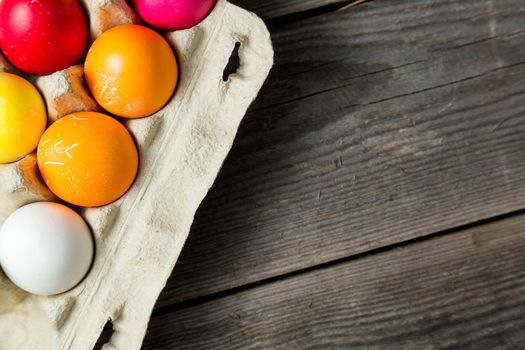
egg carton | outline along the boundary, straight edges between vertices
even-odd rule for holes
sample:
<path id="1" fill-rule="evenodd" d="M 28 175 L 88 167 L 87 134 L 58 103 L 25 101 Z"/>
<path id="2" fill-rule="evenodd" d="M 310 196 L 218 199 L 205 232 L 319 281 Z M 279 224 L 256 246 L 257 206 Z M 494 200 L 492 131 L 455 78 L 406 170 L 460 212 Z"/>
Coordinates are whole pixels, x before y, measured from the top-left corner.
<path id="1" fill-rule="evenodd" d="M 181 71 L 178 89 L 167 106 L 151 117 L 126 121 L 126 125 L 136 139 L 141 154 L 141 166 L 135 183 L 128 193 L 118 201 L 104 207 L 77 209 L 91 227 L 96 244 L 96 257 L 87 278 L 71 291 L 57 296 L 47 297 L 31 295 L 17 288 L 0 272 L 0 350 L 93 349 L 107 321 L 112 320 L 114 332 L 110 340 L 102 349 L 140 349 L 154 304 L 172 271 L 187 237 L 196 211 L 212 184 L 232 144 L 241 120 L 263 84 L 273 63 L 273 51 L 269 34 L 263 22 L 256 16 L 223 0 L 219 0 L 209 17 L 199 25 L 191 29 L 165 34 L 177 54 Z M 0 226 L 8 215 L 21 206 L 36 201 L 54 201 L 58 199 L 44 186 L 37 169 L 35 155 L 31 154 L 18 162 L 0 166 Z M 69 113 L 84 110 L 100 110 L 86 89 L 80 65 L 44 77 L 32 78 L 41 91 L 48 106 L 50 122 Z M 127 23 L 138 23 L 139 19 L 124 0 L 83 0 L 89 14 L 92 40 L 112 26 Z M 224 81 L 224 71 L 238 42 L 239 68 Z M 15 71 L 1 56 L 0 70 Z"/>

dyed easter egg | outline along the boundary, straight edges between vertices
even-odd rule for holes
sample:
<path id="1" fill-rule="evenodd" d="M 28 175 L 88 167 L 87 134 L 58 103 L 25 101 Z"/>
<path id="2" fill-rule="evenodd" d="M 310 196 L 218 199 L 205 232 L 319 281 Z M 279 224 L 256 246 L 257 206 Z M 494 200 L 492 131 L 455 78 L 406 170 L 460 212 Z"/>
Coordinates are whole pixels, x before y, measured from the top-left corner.
<path id="1" fill-rule="evenodd" d="M 47 116 L 44 102 L 41 96 L 35 87 L 28 81 L 14 74 L 4 73 L 0 72 L 0 163 L 10 163 L 18 160 L 35 150 L 47 124 Z"/>
<path id="2" fill-rule="evenodd" d="M 63 117 L 50 126 L 45 132 L 40 141 L 37 154 L 39 168 L 42 176 L 49 188 L 59 197 L 65 201 L 78 206 L 93 207 L 105 205 L 118 199 L 129 189 L 135 178 L 138 168 L 138 152 L 132 137 L 125 127 L 113 118 L 103 114 L 94 112 L 80 112 Z"/>
<path id="3" fill-rule="evenodd" d="M 2 0 L 0 4 L 0 48 L 11 63 L 22 71 L 35 75 L 46 75 L 66 68 L 80 61 L 87 47 L 88 33 L 87 19 L 78 1 L 74 0 Z"/>
<path id="4" fill-rule="evenodd" d="M 83 279 L 90 268 L 94 253 L 94 243 L 88 226 L 78 214 L 68 207 L 56 203 L 40 202 L 27 205 L 19 209 L 9 216 L 0 229 L 0 265 L 11 281 L 22 289 L 31 293 L 41 295 L 53 295 L 62 293 L 74 287 Z"/>
<path id="5" fill-rule="evenodd" d="M 161 30 L 172 31 L 190 28 L 196 25 L 206 18 L 212 10 L 215 4 L 216 0 L 132 0 L 132 3 L 139 14 L 145 22 Z"/>
<path id="6" fill-rule="evenodd" d="M 148 116 L 158 111 L 169 101 L 176 87 L 178 79 L 178 68 L 175 56 L 171 48 L 165 39 L 153 30 L 139 25 L 121 25 L 104 32 L 93 44 L 88 52 L 85 65 L 85 75 L 88 86 L 96 100 L 104 109 L 118 116 L 126 118 L 139 118 Z"/>

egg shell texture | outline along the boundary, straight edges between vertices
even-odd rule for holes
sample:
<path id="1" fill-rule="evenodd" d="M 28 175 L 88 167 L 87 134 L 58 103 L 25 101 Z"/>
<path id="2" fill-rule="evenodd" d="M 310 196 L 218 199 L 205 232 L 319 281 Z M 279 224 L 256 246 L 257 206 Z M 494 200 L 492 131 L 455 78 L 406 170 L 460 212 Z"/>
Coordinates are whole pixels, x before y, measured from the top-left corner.
<path id="1" fill-rule="evenodd" d="M 0 72 L 0 163 L 10 163 L 18 160 L 35 150 L 42 134 L 46 126 L 47 120 L 46 110 L 43 99 L 36 88 L 28 81 L 14 74 Z"/>
<path id="2" fill-rule="evenodd" d="M 94 243 L 88 226 L 79 215 L 67 207 L 56 203 L 44 202 L 39 202 L 24 206 L 13 213 L 5 222 L 0 231 L 0 263 L 3 270 L 13 283 L 26 291 L 39 295 L 53 295 L 62 293 L 72 288 L 80 282 L 89 270 L 94 254 Z"/>
<path id="3" fill-rule="evenodd" d="M 169 31 L 185 29 L 190 28 L 198 24 L 207 17 L 212 10 L 215 4 L 215 0 L 132 0 L 133 5 L 143 20 L 149 24 L 159 29 Z"/>
<path id="4" fill-rule="evenodd" d="M 2 0 L 0 4 L 0 47 L 10 62 L 24 72 L 35 75 L 46 75 L 66 68 L 80 61 L 86 49 L 88 36 L 88 30 L 87 19 L 82 8 L 77 0 Z"/>
<path id="5" fill-rule="evenodd" d="M 105 32 L 94 42 L 87 55 L 85 66 L 85 75 L 87 83 L 97 102 L 105 109 L 115 115 L 127 118 L 139 118 L 148 116 L 158 111 L 168 102 L 176 88 L 178 77 L 178 70 L 177 61 L 171 47 L 163 37 L 154 31 L 143 26 L 129 24 L 115 27 Z"/>
<path id="6" fill-rule="evenodd" d="M 94 112 L 80 112 L 63 117 L 49 127 L 42 137 L 38 149 L 38 165 L 44 180 L 53 193 L 62 199 L 74 205 L 89 207 L 95 207 L 108 204 L 118 199 L 131 187 L 138 170 L 138 152 L 134 141 L 126 128 L 113 118 L 103 114 Z"/>

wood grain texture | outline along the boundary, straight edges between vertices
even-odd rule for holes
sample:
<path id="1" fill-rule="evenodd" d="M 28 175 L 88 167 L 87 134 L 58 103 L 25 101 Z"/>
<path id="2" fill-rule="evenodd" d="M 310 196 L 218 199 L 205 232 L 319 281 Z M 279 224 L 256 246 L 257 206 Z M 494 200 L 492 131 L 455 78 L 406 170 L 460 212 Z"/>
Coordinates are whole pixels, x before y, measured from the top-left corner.
<path id="1" fill-rule="evenodd" d="M 198 214 L 193 231 L 171 283 L 161 299 L 161 305 L 247 283 L 367 250 L 525 207 L 525 107 L 523 103 L 525 74 L 525 11 L 520 1 L 508 0 L 494 4 L 489 1 L 466 1 L 461 3 L 446 1 L 395 1 L 372 3 L 348 12 L 330 14 L 274 32 L 277 64 L 262 96 L 242 126 L 234 148 L 214 188 Z"/>
<path id="2" fill-rule="evenodd" d="M 524 215 L 452 234 L 308 273 L 222 298 L 194 307 L 153 319 L 144 349 L 377 349 L 473 349 L 522 349 L 525 341 L 525 217 Z"/>
<path id="3" fill-rule="evenodd" d="M 233 149 L 216 184 L 199 211 L 186 247 L 171 279 L 158 304 L 162 306 L 253 282 L 512 211 L 525 207 L 525 14 L 522 0 L 482 1 L 419 1 L 394 0 L 372 2 L 349 11 L 329 14 L 278 29 L 273 33 L 277 63 L 264 91 L 243 124 Z"/>
<path id="4" fill-rule="evenodd" d="M 278 17 L 286 16 L 301 13 L 315 11 L 316 9 L 323 8 L 328 6 L 333 7 L 343 6 L 352 0 L 288 0 L 284 1 L 280 0 L 267 0 L 263 1 L 259 0 L 233 0 L 231 2 L 239 6 L 254 12 L 266 20 L 272 19 Z"/>

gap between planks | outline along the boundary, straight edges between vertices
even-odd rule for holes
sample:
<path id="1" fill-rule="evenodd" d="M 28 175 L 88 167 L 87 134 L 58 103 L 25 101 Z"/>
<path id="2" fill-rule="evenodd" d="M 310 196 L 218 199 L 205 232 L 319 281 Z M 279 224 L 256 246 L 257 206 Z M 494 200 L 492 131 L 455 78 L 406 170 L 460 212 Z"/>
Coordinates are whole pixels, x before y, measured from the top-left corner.
<path id="1" fill-rule="evenodd" d="M 211 302 L 250 290 L 282 281 L 303 274 L 330 268 L 367 257 L 385 254 L 400 248 L 424 242 L 474 229 L 482 226 L 525 215 L 525 208 L 522 209 L 469 223 L 430 234 L 399 242 L 364 252 L 337 259 L 313 266 L 308 267 L 246 284 L 218 292 L 187 300 L 170 305 L 157 308 L 153 312 L 152 317 L 157 317 Z"/>
<path id="2" fill-rule="evenodd" d="M 272 18 L 266 19 L 265 21 L 269 27 L 269 28 L 292 24 L 315 17 L 324 15 L 328 13 L 333 12 L 339 11 L 348 10 L 353 7 L 363 4 L 373 0 L 346 0 L 348 1 L 337 2 L 317 7 Z"/>
<path id="3" fill-rule="evenodd" d="M 144 349 L 284 349 L 469 349 L 520 349 L 525 340 L 525 275 L 522 268 L 525 261 L 523 256 L 525 215 L 507 218 L 449 235 L 336 266 L 326 271 L 318 270 L 210 303 L 152 320 L 151 331 L 144 344 Z"/>
<path id="4" fill-rule="evenodd" d="M 262 17 L 267 23 L 277 19 L 277 22 L 284 22 L 287 20 L 304 19 L 320 15 L 327 12 L 334 11 L 347 7 L 355 6 L 363 2 L 362 0 L 289 0 L 286 1 L 278 0 L 254 1 L 250 0 L 233 0 L 232 3 L 251 11 Z"/>
<path id="5" fill-rule="evenodd" d="M 404 0 L 380 11 L 386 17 L 368 25 L 370 18 L 379 16 L 377 6 L 363 6 L 364 11 L 333 13 L 316 18 L 308 27 L 318 26 L 318 34 L 300 24 L 275 31 L 276 48 L 282 53 L 259 106 L 306 95 L 314 97 L 267 111 L 251 112 L 240 131 L 236 145 L 217 183 L 197 217 L 189 244 L 158 305 L 163 306 L 229 289 L 410 239 L 523 208 L 523 127 L 521 97 L 524 93 L 525 67 L 519 65 L 525 55 L 522 44 L 523 36 L 515 36 L 525 12 L 513 8 L 514 0 L 507 1 L 500 10 L 497 43 L 499 57 L 504 57 L 506 69 L 494 68 L 493 43 L 489 40 L 485 7 L 474 1 L 464 5 L 473 11 L 450 12 L 450 0 L 438 4 L 405 2 L 411 6 L 403 15 L 414 21 L 398 21 L 399 6 Z M 388 34 L 381 47 L 373 28 L 380 24 L 393 29 L 401 27 L 405 39 L 398 43 Z M 331 57 L 346 57 L 350 53 L 356 62 L 338 62 L 319 71 L 305 72 L 317 63 L 334 63 Z M 332 88 L 347 80 L 341 73 L 348 71 L 355 86 L 320 95 L 315 92 Z M 449 21 L 456 24 L 450 37 L 430 35 L 450 26 L 440 20 L 448 13 Z M 332 52 L 313 50 L 328 40 L 337 40 Z M 476 24 L 466 21 L 474 10 L 478 11 Z M 347 104 L 361 105 L 342 112 L 339 107 Z M 287 81 L 297 66 L 302 75 Z M 344 167 L 332 162 L 338 157 L 344 161 Z M 418 15 L 419 10 L 425 10 L 425 18 Z M 306 59 L 303 51 L 311 51 Z M 400 94 L 407 97 L 392 99 Z"/>

